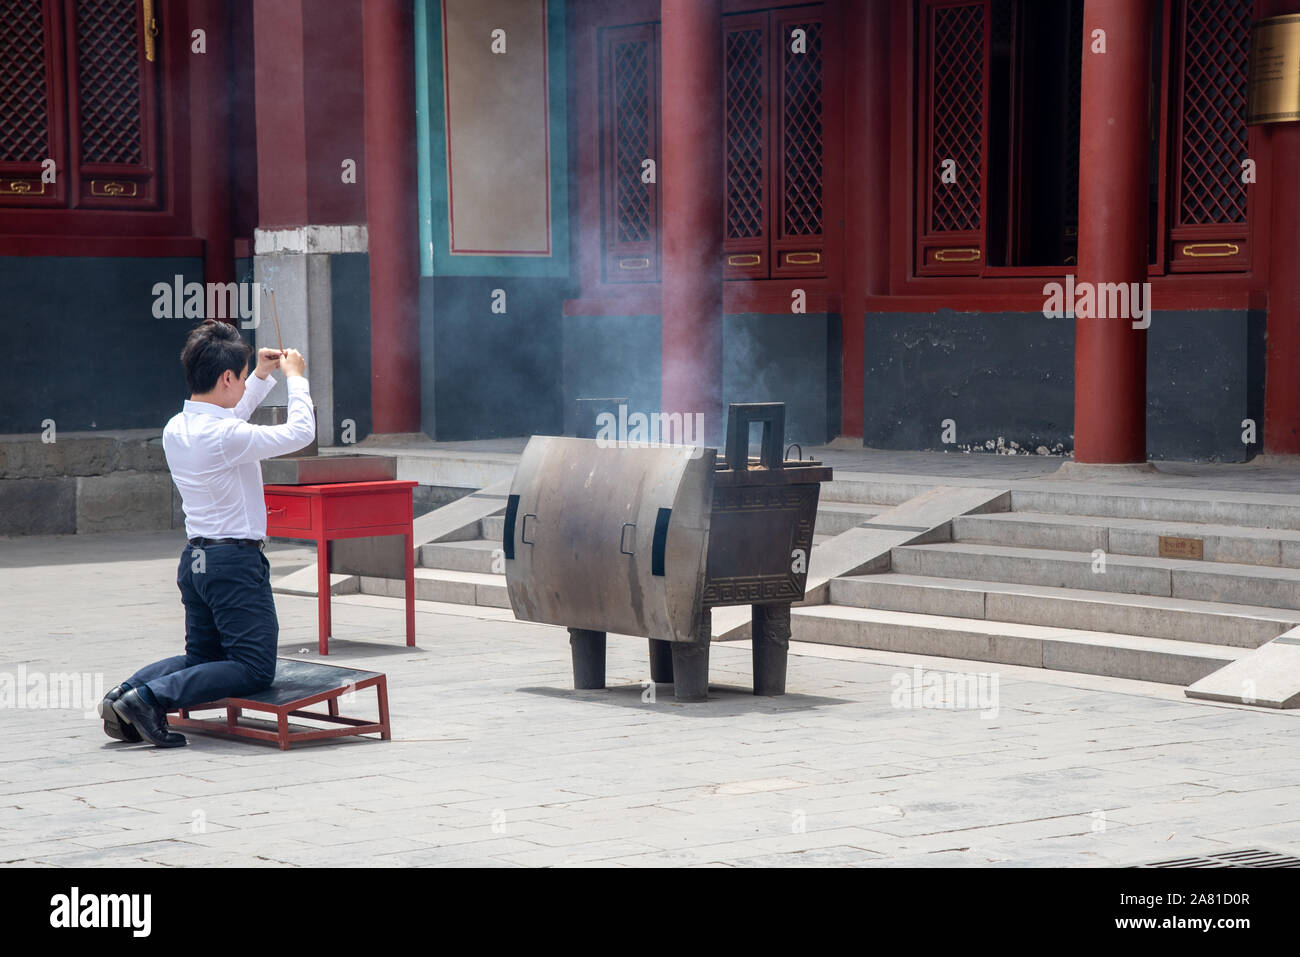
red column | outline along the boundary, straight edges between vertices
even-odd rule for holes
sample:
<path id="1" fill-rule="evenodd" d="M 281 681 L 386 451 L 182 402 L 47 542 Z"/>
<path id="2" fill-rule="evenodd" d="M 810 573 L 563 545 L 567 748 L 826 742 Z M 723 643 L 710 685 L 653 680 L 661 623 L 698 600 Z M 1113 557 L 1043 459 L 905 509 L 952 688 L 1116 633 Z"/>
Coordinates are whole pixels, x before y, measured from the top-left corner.
<path id="1" fill-rule="evenodd" d="M 1275 124 L 1268 134 L 1272 147 L 1272 165 L 1271 256 L 1267 324 L 1267 340 L 1264 438 L 1266 451 L 1275 454 L 1300 454 L 1300 268 L 1300 180 L 1293 171 L 1300 170 L 1300 123 Z"/>
<path id="2" fill-rule="evenodd" d="M 1148 186 L 1149 142 L 1148 117 L 1151 29 L 1150 0 L 1085 0 L 1081 96 L 1078 283 L 1143 283 L 1148 277 Z M 1124 318 L 1076 318 L 1074 458 L 1081 463 L 1137 463 L 1146 461 L 1146 333 Z M 1092 52 L 1096 30 L 1104 31 L 1105 52 Z"/>
<path id="3" fill-rule="evenodd" d="M 411 0 L 365 0 L 363 12 L 365 192 L 369 245 L 373 433 L 380 434 L 421 432 L 418 315 L 418 277 L 415 108 L 414 101 L 413 7 Z"/>
<path id="4" fill-rule="evenodd" d="M 1300 345 L 1300 180 L 1295 173 L 1300 167 L 1300 123 L 1293 122 L 1266 125 L 1260 128 L 1270 145 L 1272 177 L 1270 254 L 1265 381 L 1265 420 L 1263 432 L 1265 451 L 1274 454 L 1300 454 Z M 1268 17 L 1300 12 L 1300 4 L 1293 0 L 1277 0 L 1264 4 L 1263 16 Z"/>
<path id="5" fill-rule="evenodd" d="M 263 0 L 253 5 L 254 72 L 257 140 L 258 226 L 264 229 L 291 228 L 308 224 L 307 174 L 305 113 L 303 96 L 304 78 L 303 19 L 302 0 Z"/>
<path id="6" fill-rule="evenodd" d="M 721 403 L 722 355 L 723 97 L 721 0 L 661 0 L 662 116 L 661 164 L 658 173 L 662 202 L 663 277 L 662 284 L 662 409 L 667 412 L 704 413 L 706 436 L 720 437 L 723 425 Z"/>
<path id="7" fill-rule="evenodd" d="M 190 29 L 204 29 L 206 37 L 206 54 L 189 56 L 191 116 L 203 118 L 201 122 L 191 122 L 191 176 L 193 203 L 192 217 L 195 234 L 204 238 L 204 279 L 208 282 L 229 282 L 235 279 L 233 248 L 231 147 L 232 141 L 230 86 L 233 67 L 229 5 L 221 0 L 189 0 Z"/>
<path id="8" fill-rule="evenodd" d="M 866 0 L 844 6 L 845 49 L 861 53 L 848 56 L 845 63 L 845 217 L 845 266 L 842 317 L 842 388 L 841 435 L 861 437 L 863 433 L 864 416 L 865 314 L 867 297 L 888 292 L 888 204 L 881 199 L 888 192 L 890 131 L 889 0 Z"/>

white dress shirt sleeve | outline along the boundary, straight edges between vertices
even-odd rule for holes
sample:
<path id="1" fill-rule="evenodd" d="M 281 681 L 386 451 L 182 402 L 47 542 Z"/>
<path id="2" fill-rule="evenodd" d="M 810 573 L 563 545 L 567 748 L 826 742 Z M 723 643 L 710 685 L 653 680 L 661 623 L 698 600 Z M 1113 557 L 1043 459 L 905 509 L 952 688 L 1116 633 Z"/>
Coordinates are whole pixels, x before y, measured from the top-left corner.
<path id="1" fill-rule="evenodd" d="M 267 379 L 262 379 L 254 373 L 249 375 L 246 381 L 244 394 L 240 401 L 232 410 L 239 419 L 247 421 L 253 412 L 261 403 L 276 383 L 275 377 L 268 374 Z"/>
<path id="2" fill-rule="evenodd" d="M 297 451 L 309 445 L 316 438 L 316 428 L 310 397 L 308 380 L 302 376 L 288 376 L 287 380 L 288 394 L 287 422 L 273 426 L 259 426 L 240 421 L 222 436 L 221 444 L 222 454 L 228 464 L 233 465 L 256 461 Z"/>

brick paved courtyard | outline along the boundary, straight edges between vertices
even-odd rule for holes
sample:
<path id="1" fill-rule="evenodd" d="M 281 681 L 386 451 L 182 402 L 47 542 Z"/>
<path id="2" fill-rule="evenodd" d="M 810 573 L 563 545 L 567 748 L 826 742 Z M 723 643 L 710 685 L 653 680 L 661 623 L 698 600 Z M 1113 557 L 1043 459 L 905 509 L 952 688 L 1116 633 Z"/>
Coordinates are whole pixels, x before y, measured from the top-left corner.
<path id="1" fill-rule="evenodd" d="M 710 703 L 676 705 L 667 685 L 650 701 L 644 640 L 610 637 L 608 691 L 572 692 L 567 634 L 562 629 L 516 622 L 508 611 L 421 603 L 417 615 L 418 649 L 404 648 L 401 602 L 356 595 L 335 599 L 331 662 L 388 673 L 394 740 L 348 739 L 290 750 L 194 733 L 187 748 L 168 751 L 114 742 L 79 708 L 7 708 L 0 740 L 0 863 L 31 865 L 905 865 L 1117 865 L 1253 846 L 1300 853 L 1300 754 L 1294 746 L 1297 714 L 1188 701 L 1177 687 L 812 645 L 792 645 L 789 695 L 775 699 L 750 696 L 748 643 L 714 644 Z M 38 676 L 64 672 L 100 674 L 109 688 L 141 664 L 181 650 L 182 615 L 174 580 L 179 531 L 0 540 L 0 672 Z M 996 674 L 998 712 L 907 706 L 894 689 L 918 665 L 930 670 Z M 316 657 L 314 599 L 278 596 L 282 656 Z M 276 576 L 303 566 L 311 552 L 289 544 L 268 549 Z"/>

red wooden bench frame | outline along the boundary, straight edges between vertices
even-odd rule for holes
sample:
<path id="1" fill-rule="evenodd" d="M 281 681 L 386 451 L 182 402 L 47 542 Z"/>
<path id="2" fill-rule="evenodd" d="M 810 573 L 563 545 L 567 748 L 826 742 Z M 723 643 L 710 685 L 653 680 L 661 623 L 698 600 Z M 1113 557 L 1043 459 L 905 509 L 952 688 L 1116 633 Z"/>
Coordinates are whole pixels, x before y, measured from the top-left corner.
<path id="1" fill-rule="evenodd" d="M 335 737 L 379 733 L 382 740 L 391 740 L 391 734 L 385 673 L 372 673 L 370 677 L 277 705 L 251 699 L 231 697 L 178 709 L 178 716 L 169 715 L 168 727 L 189 729 L 277 743 L 281 750 L 287 750 L 293 743 Z M 361 690 L 374 686 L 377 692 L 379 721 L 339 715 L 338 700 L 342 695 Z M 237 723 L 244 710 L 274 715 L 277 727 L 274 732 Z M 314 728 L 295 730 L 288 725 L 290 717 L 300 717 L 347 726 L 339 728 Z M 226 710 L 226 719 L 190 717 L 192 711 Z M 328 713 L 312 712 L 303 709 L 323 701 L 327 702 Z"/>

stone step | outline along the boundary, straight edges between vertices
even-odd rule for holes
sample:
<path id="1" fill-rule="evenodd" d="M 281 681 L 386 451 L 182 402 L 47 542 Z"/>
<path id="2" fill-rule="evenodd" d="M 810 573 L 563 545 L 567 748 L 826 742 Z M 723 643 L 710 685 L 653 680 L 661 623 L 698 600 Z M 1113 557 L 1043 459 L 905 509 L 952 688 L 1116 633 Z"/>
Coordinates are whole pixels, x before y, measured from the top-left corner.
<path id="1" fill-rule="evenodd" d="M 1075 589 L 941 578 L 890 573 L 839 578 L 830 583 L 831 604 L 892 611 L 1057 627 L 1067 623 L 1071 628 L 1255 649 L 1300 623 L 1300 612 L 1290 614 L 1270 608 L 1144 595 L 1116 595 Z"/>
<path id="2" fill-rule="evenodd" d="M 1093 571 L 1095 560 L 1091 552 L 1054 550 L 960 543 L 946 543 L 897 547 L 891 549 L 891 570 L 902 574 L 1079 589 L 1104 592 L 1160 596 L 1288 609 L 1300 609 L 1300 570 L 1213 562 L 1105 554 L 1105 573 Z"/>
<path id="3" fill-rule="evenodd" d="M 318 595 L 318 566 L 313 562 L 309 565 L 273 579 L 272 586 L 273 593 L 299 596 L 314 597 Z M 330 573 L 330 595 L 341 595 L 356 594 L 358 590 L 357 576 L 341 573 Z"/>
<path id="4" fill-rule="evenodd" d="M 1174 640 L 999 622 L 830 605 L 792 609 L 792 636 L 793 640 L 921 655 L 1042 668 L 1188 686 L 1249 652 L 1243 649 Z"/>
<path id="5" fill-rule="evenodd" d="M 417 601 L 432 601 L 457 604 L 510 608 L 505 576 L 481 573 L 417 567 L 414 571 L 416 597 Z M 397 579 L 360 576 L 359 585 L 361 594 L 371 594 L 397 598 L 403 597 L 404 581 Z"/>
<path id="6" fill-rule="evenodd" d="M 434 543 L 423 545 L 419 548 L 418 566 L 429 568 L 493 574 L 494 554 L 502 547 L 499 541 L 478 539 L 474 540 Z"/>
<path id="7" fill-rule="evenodd" d="M 833 536 L 853 528 L 874 517 L 890 506 L 882 505 L 869 505 L 830 501 L 819 501 L 816 517 L 815 532 L 820 535 Z"/>
<path id="8" fill-rule="evenodd" d="M 1207 561 L 1300 568 L 1300 531 L 1194 523 L 1177 523 L 1156 520 L 1019 512 L 958 516 L 953 523 L 954 541 L 1066 550 L 1090 550 L 1097 548 L 1120 554 L 1159 557 L 1159 541 L 1162 536 L 1198 539 L 1202 541 L 1203 559 Z"/>
<path id="9" fill-rule="evenodd" d="M 1155 487 L 1110 486 L 1099 483 L 1042 482 L 1018 484 L 1011 492 L 1011 511 L 1116 518 L 1131 518 L 1178 523 L 1204 523 L 1225 526 L 1300 530 L 1300 500 L 1294 495 L 1253 492 L 1229 492 L 1200 489 L 1159 489 Z"/>
<path id="10" fill-rule="evenodd" d="M 859 473 L 836 470 L 831 482 L 823 484 L 820 494 L 820 502 L 842 504 L 875 505 L 885 508 L 901 504 L 943 483 L 939 480 L 927 477 L 917 478 L 899 474 Z"/>

